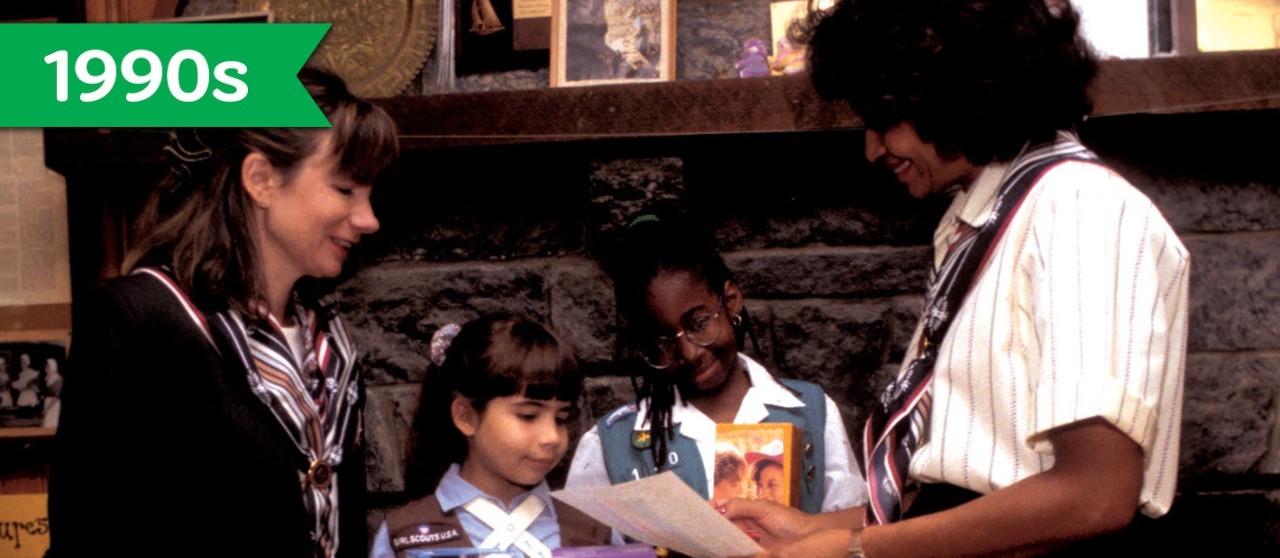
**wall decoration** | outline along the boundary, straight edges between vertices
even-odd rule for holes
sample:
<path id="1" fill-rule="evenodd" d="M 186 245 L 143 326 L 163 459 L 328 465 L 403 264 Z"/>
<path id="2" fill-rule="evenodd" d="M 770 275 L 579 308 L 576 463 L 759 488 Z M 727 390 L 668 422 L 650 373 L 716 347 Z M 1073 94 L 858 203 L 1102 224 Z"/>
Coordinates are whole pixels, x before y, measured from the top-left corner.
<path id="1" fill-rule="evenodd" d="M 551 86 L 596 85 L 600 84 L 667 81 L 674 80 L 676 12 L 674 0 L 555 0 L 552 17 Z"/>
<path id="2" fill-rule="evenodd" d="M 6 435 L 5 429 L 56 429 L 60 407 L 60 399 L 70 334 L 63 330 L 36 330 L 32 331 L 0 331 L 0 436 Z"/>

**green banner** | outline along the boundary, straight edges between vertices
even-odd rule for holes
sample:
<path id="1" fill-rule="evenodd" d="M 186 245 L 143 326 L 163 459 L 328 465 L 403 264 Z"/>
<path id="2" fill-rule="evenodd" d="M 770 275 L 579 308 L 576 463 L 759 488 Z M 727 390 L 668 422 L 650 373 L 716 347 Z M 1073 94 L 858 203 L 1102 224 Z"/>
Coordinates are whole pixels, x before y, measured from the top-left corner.
<path id="1" fill-rule="evenodd" d="M 329 24 L 199 23 L 53 24 L 0 24 L 0 97 L 0 127 L 327 127 L 329 123 L 295 76 L 329 28 Z"/>

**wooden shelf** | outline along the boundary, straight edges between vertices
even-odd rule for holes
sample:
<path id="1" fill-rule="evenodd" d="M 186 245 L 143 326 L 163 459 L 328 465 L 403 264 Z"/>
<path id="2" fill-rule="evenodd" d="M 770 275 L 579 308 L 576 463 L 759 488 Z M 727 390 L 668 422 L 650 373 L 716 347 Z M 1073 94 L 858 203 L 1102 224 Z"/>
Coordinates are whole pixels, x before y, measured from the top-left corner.
<path id="1" fill-rule="evenodd" d="M 821 100 L 803 75 L 779 77 L 696 81 L 402 97 L 377 100 L 398 121 L 405 150 L 638 138 L 691 137 L 706 135 L 821 131 L 860 128 L 861 121 L 844 103 Z M 1170 114 L 1227 110 L 1280 109 L 1280 49 L 1146 59 L 1104 61 L 1094 86 L 1095 118 L 1131 114 Z M 167 137 L 163 130 L 47 129 L 48 164 L 58 172 L 97 171 L 92 165 L 116 166 L 125 162 L 154 163 L 163 158 L 159 149 Z"/>
<path id="2" fill-rule="evenodd" d="M 793 132 L 859 128 L 862 123 L 846 104 L 819 99 L 805 75 L 767 78 L 737 79 L 506 92 L 471 93 L 389 99 L 381 102 L 400 124 L 405 149 L 612 139 L 746 133 Z M 1280 51 L 1258 51 L 1147 59 L 1103 61 L 1094 87 L 1095 117 L 1145 113 L 1176 113 L 1280 108 Z"/>
<path id="3" fill-rule="evenodd" d="M 845 103 L 820 100 L 804 75 L 771 78 L 733 79 L 545 89 L 507 92 L 463 93 L 390 99 L 380 102 L 400 124 L 403 146 L 408 149 L 441 147 L 719 134 L 804 131 L 860 127 L 860 121 Z"/>
<path id="4" fill-rule="evenodd" d="M 0 429 L 0 440 L 9 439 L 29 439 L 52 438 L 57 430 L 53 428 L 33 427 L 6 427 Z"/>
<path id="5" fill-rule="evenodd" d="M 1275 50 L 1214 53 L 1146 59 L 1104 61 L 1094 85 L 1094 117 L 1101 117 L 1134 114 L 1169 114 L 1237 110 L 1259 110 L 1280 108 L 1280 49 Z"/>

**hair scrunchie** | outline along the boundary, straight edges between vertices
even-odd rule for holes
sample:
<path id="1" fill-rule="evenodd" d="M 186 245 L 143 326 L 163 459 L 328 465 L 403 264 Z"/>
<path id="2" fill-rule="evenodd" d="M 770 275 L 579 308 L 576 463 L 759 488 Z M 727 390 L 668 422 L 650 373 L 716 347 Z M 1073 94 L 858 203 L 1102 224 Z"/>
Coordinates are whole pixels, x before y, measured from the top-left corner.
<path id="1" fill-rule="evenodd" d="M 430 344 L 430 358 L 433 364 L 440 366 L 444 364 L 447 350 L 462 328 L 458 323 L 449 323 L 437 329 L 433 335 Z"/>

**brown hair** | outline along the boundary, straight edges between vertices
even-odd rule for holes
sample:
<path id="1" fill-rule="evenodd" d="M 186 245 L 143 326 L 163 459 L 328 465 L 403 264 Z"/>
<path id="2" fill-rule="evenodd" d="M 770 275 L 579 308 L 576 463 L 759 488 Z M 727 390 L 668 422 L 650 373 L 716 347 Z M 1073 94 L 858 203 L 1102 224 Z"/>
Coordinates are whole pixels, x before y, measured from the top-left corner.
<path id="1" fill-rule="evenodd" d="M 247 154 L 261 152 L 275 168 L 283 170 L 290 179 L 301 161 L 315 152 L 325 133 L 332 132 L 331 148 L 340 171 L 359 184 L 376 184 L 398 157 L 395 123 L 381 108 L 352 95 L 340 77 L 319 68 L 305 67 L 297 76 L 330 122 L 332 128 L 230 128 L 175 131 L 168 149 L 178 161 L 145 206 L 134 231 L 139 240 L 125 259 L 124 272 L 143 266 L 164 266 L 198 307 L 211 312 L 233 307 L 241 310 L 264 294 L 258 250 L 251 232 L 253 216 L 251 199 L 241 182 L 240 168 Z"/>
<path id="2" fill-rule="evenodd" d="M 547 327 L 535 321 L 508 314 L 492 314 L 471 321 L 464 325 L 445 351 L 443 363 L 430 367 L 424 380 L 418 408 L 410 435 L 406 476 L 406 491 L 415 497 L 431 494 L 451 464 L 463 462 L 468 452 L 467 440 L 453 423 L 451 407 L 455 394 L 467 398 L 474 409 L 482 413 L 493 398 L 522 394 L 529 399 L 562 401 L 576 405 L 583 386 L 583 375 L 570 346 Z"/>

